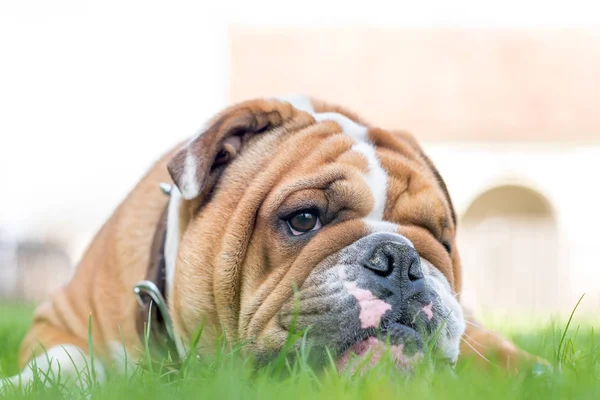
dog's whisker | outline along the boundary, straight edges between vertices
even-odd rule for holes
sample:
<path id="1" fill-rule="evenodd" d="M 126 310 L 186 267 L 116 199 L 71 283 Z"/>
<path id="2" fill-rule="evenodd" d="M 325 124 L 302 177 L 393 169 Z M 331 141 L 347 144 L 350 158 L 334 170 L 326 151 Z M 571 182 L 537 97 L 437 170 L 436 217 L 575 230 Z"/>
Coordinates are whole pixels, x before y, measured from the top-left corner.
<path id="1" fill-rule="evenodd" d="M 494 336 L 494 337 L 498 337 L 500 336 L 496 333 L 479 325 L 472 322 L 468 320 L 465 320 L 465 324 L 466 323 L 484 331 Z"/>
<path id="2" fill-rule="evenodd" d="M 476 348 L 463 338 L 460 339 L 468 346 L 477 354 L 483 359 L 489 363 L 490 364 L 495 366 L 496 365 L 492 362 L 476 349 Z"/>
<path id="3" fill-rule="evenodd" d="M 479 346 L 484 347 L 486 347 L 480 343 L 468 335 L 469 334 L 463 333 L 463 336 L 467 337 L 470 341 Z"/>

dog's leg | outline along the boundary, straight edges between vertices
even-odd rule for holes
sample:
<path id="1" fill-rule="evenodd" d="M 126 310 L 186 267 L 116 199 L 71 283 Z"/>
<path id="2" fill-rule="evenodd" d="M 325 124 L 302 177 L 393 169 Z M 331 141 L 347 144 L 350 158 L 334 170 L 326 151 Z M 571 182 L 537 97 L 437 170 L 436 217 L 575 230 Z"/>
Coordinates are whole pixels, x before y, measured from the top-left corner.
<path id="1" fill-rule="evenodd" d="M 23 343 L 21 353 L 21 365 L 27 363 L 20 374 L 0 381 L 0 392 L 8 386 L 26 387 L 37 379 L 48 387 L 56 383 L 65 384 L 74 384 L 82 388 L 87 388 L 98 382 L 104 382 L 106 375 L 106 371 L 99 359 L 93 359 L 89 354 L 87 343 L 68 334 L 52 325 L 45 323 L 35 323 Z"/>
<path id="2" fill-rule="evenodd" d="M 491 367 L 496 366 L 510 372 L 516 372 L 525 368 L 530 368 L 536 364 L 549 365 L 547 361 L 539 357 L 530 354 L 519 348 L 508 339 L 497 333 L 487 329 L 476 319 L 471 310 L 464 308 L 466 327 L 461 344 L 461 357 L 466 358 L 473 358 L 478 365 L 485 367 Z"/>
<path id="3" fill-rule="evenodd" d="M 27 387 L 37 378 L 47 386 L 50 386 L 55 383 L 73 383 L 82 388 L 90 387 L 95 382 L 102 382 L 105 378 L 106 372 L 102 364 L 95 360 L 93 362 L 83 349 L 71 344 L 64 344 L 55 346 L 49 349 L 43 354 L 30 361 L 20 374 L 9 378 L 5 381 L 0 383 L 0 390 L 5 386 Z"/>

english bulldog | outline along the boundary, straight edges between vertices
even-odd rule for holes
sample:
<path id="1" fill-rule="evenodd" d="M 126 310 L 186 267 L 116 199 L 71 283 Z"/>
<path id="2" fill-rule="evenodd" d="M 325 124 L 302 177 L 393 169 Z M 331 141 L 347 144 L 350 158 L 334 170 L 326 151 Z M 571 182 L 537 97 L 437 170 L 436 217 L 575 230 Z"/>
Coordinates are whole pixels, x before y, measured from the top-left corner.
<path id="1" fill-rule="evenodd" d="M 230 343 L 243 343 L 243 353 L 265 363 L 281 351 L 292 329 L 306 331 L 317 364 L 327 365 L 329 351 L 339 369 L 348 368 L 352 359 L 379 352 L 387 344 L 398 367 L 406 367 L 428 350 L 453 365 L 459 356 L 473 356 L 487 366 L 490 355 L 496 355 L 494 366 L 513 370 L 532 357 L 502 337 L 481 327 L 460 305 L 461 267 L 456 241 L 456 217 L 448 190 L 436 168 L 411 134 L 377 127 L 342 107 L 307 97 L 296 96 L 288 98 L 257 99 L 232 105 L 207 122 L 198 134 L 166 153 L 137 184 L 98 233 L 84 255 L 70 283 L 37 308 L 32 327 L 23 341 L 20 360 L 25 369 L 13 382 L 32 380 L 33 366 L 67 375 L 93 361 L 96 378 L 102 382 L 111 366 L 122 367 L 124 359 L 134 360 L 144 352 L 143 334 L 153 332 L 152 337 L 171 345 L 177 356 L 212 348 L 217 338 L 225 335 Z M 196 350 L 189 347 L 191 340 L 201 327 L 203 331 Z M 88 344 L 90 328 L 93 346 Z"/>

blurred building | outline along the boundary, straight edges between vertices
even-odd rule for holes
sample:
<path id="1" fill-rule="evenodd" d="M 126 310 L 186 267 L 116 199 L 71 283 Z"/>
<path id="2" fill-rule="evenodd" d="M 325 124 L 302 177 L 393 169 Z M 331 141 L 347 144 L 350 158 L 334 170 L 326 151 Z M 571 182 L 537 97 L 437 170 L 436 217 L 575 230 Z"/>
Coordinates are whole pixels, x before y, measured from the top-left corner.
<path id="1" fill-rule="evenodd" d="M 263 27 L 238 26 L 231 29 L 232 56 L 231 99 L 238 100 L 259 96 L 302 92 L 345 105 L 383 128 L 409 130 L 419 139 L 440 170 L 449 187 L 459 216 L 459 246 L 463 261 L 465 285 L 462 295 L 465 301 L 478 309 L 511 314 L 545 313 L 570 310 L 581 294 L 586 293 L 583 309 L 599 311 L 600 307 L 600 262 L 597 255 L 596 227 L 600 225 L 600 192 L 596 184 L 600 162 L 600 33 L 571 30 L 535 31 L 485 30 L 414 30 L 370 27 Z"/>
<path id="2" fill-rule="evenodd" d="M 35 303 L 41 301 L 66 282 L 70 277 L 73 271 L 73 265 L 63 245 L 49 241 L 32 239 L 16 241 L 9 237 L 0 235 L 0 301 L 12 301 L 16 300 Z"/>

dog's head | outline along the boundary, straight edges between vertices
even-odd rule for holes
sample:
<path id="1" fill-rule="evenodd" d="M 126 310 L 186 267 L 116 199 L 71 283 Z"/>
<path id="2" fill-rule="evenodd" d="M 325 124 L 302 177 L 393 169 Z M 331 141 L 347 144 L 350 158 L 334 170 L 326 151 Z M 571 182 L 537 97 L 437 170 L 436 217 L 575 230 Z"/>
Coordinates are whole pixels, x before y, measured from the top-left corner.
<path id="1" fill-rule="evenodd" d="M 460 264 L 455 242 L 455 215 L 443 179 L 411 135 L 372 127 L 345 109 L 302 97 L 289 100 L 254 100 L 232 106 L 215 117 L 170 160 L 169 171 L 180 193 L 171 199 L 168 227 L 178 233 L 168 246 L 177 265 L 168 274 L 170 305 L 177 337 L 188 341 L 200 326 L 204 326 L 203 338 L 208 341 L 224 331 L 229 340 L 247 342 L 245 349 L 265 359 L 283 347 L 290 329 L 308 329 L 307 336 L 319 352 L 327 347 L 344 366 L 350 353 L 362 354 L 389 339 L 398 362 L 403 363 L 431 337 L 436 337 L 436 348 L 450 363 L 456 360 L 465 322 L 455 294 L 460 292 Z"/>

